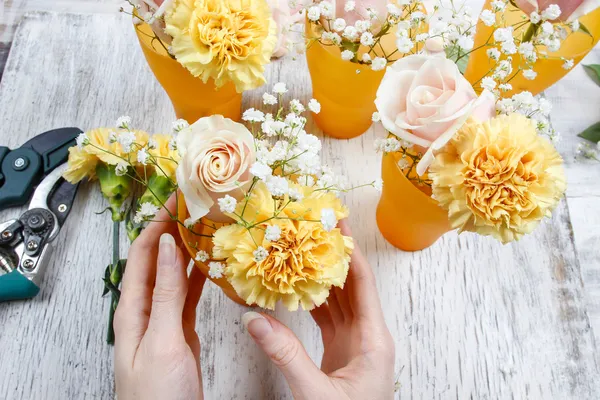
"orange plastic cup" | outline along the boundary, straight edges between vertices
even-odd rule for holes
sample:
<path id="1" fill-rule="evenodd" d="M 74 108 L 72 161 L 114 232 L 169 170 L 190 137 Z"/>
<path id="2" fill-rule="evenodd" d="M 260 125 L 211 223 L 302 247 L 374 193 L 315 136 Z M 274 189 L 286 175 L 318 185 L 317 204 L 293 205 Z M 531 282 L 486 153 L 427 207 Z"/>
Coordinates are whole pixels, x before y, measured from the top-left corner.
<path id="1" fill-rule="evenodd" d="M 213 246 L 212 238 L 201 235 L 211 235 L 225 224 L 202 219 L 203 224 L 197 224 L 193 230 L 199 235 L 194 234 L 187 229 L 182 224 L 178 224 L 179 233 L 186 249 L 190 255 L 195 264 L 207 278 L 220 287 L 225 294 L 233 301 L 241 305 L 249 306 L 244 300 L 238 296 L 235 290 L 225 277 L 214 279 L 210 277 L 208 265 L 195 259 L 196 253 L 195 248 L 206 251 L 211 254 Z M 178 207 L 178 217 L 179 221 L 185 221 L 189 216 L 183 194 L 178 193 L 179 198 Z M 212 228 L 213 225 L 216 229 Z"/>
<path id="2" fill-rule="evenodd" d="M 437 202 L 414 185 L 404 174 L 398 165 L 400 155 L 396 153 L 391 153 L 383 156 L 382 163 L 382 178 L 384 182 L 382 195 L 377 208 L 376 216 L 379 229 L 386 240 L 398 249 L 406 251 L 415 251 L 424 249 L 430 246 L 445 233 L 451 230 L 447 212 L 439 206 Z"/>
<path id="3" fill-rule="evenodd" d="M 587 55 L 598 42 L 600 38 L 600 8 L 589 13 L 578 20 L 589 30 L 593 37 L 581 32 L 577 32 L 570 35 L 562 43 L 558 52 L 548 53 L 549 58 L 539 58 L 533 67 L 538 76 L 533 80 L 526 80 L 521 73 L 511 80 L 512 90 L 502 96 L 509 97 L 521 91 L 530 91 L 534 96 L 543 91 L 564 77 L 570 71 L 563 68 L 563 59 L 573 59 L 576 65 Z M 486 53 L 487 47 L 483 47 L 470 54 L 470 58 L 465 74 L 466 79 L 473 84 L 478 81 L 496 64 L 488 58 Z M 485 44 L 496 28 L 485 26 L 480 20 L 476 29 L 474 48 L 476 49 Z M 509 4 L 505 16 L 508 26 L 517 24 L 526 18 L 524 13 Z M 520 55 L 514 54 L 512 64 L 514 73 L 518 70 L 521 60 Z M 515 36 L 524 34 L 528 26 L 515 30 Z M 483 9 L 490 9 L 491 0 L 487 0 Z M 502 59 L 507 58 L 503 55 Z"/>
<path id="4" fill-rule="evenodd" d="M 229 83 L 218 89 L 211 78 L 206 84 L 199 78 L 193 76 L 189 71 L 170 56 L 160 43 L 156 40 L 152 42 L 152 30 L 148 24 L 142 23 L 134 27 L 147 62 L 155 76 L 170 98 L 178 118 L 186 119 L 190 124 L 201 118 L 207 116 L 219 114 L 236 121 L 240 121 L 241 111 L 242 93 L 238 93 L 233 83 Z"/>
<path id="5" fill-rule="evenodd" d="M 314 114 L 313 117 L 318 127 L 328 136 L 343 139 L 348 139 L 361 135 L 372 125 L 372 114 L 377 110 L 374 104 L 377 90 L 386 70 L 373 71 L 370 66 L 350 62 L 342 59 L 340 49 L 336 46 L 325 46 L 315 40 L 306 51 L 306 57 L 312 82 L 313 96 L 321 105 L 321 110 L 319 114 Z M 307 41 L 317 36 L 312 23 L 306 21 L 306 31 Z M 394 34 L 388 34 L 385 39 L 391 38 L 393 43 Z M 364 52 L 365 48 L 361 46 L 359 53 Z M 390 52 L 394 49 L 390 47 Z"/>

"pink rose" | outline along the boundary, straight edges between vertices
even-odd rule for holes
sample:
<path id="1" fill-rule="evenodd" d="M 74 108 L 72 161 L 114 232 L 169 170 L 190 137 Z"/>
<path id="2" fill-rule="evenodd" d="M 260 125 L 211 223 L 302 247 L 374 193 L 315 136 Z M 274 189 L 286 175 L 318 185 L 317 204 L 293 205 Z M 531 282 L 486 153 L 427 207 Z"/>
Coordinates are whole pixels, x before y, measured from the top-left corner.
<path id="1" fill-rule="evenodd" d="M 600 0 L 516 0 L 516 5 L 528 15 L 535 11 L 540 12 L 544 11 L 547 7 L 554 4 L 559 6 L 561 10 L 561 14 L 558 20 L 563 21 L 572 21 L 585 15 L 600 7 Z"/>
<path id="2" fill-rule="evenodd" d="M 429 55 L 421 54 L 404 57 L 388 67 L 378 90 L 375 102 L 382 123 L 387 130 L 399 138 L 428 149 L 417 168 L 417 172 L 422 175 L 433 159 L 433 153 L 444 146 L 469 117 L 484 121 L 495 116 L 495 99 L 492 93 L 485 91 L 479 98 L 471 85 L 460 72 L 455 63 L 447 59 L 443 53 Z"/>
<path id="3" fill-rule="evenodd" d="M 178 134 L 177 145 L 181 158 L 176 172 L 177 182 L 185 198 L 187 207 L 192 220 L 196 221 L 205 216 L 211 220 L 219 222 L 225 222 L 230 219 L 223 215 L 215 204 L 218 199 L 228 195 L 240 199 L 243 195 L 241 188 L 252 179 L 248 169 L 255 162 L 254 139 L 250 131 L 243 125 L 219 115 L 202 118 Z"/>
<path id="4" fill-rule="evenodd" d="M 290 31 L 290 27 L 294 24 L 300 22 L 302 16 L 298 10 L 291 10 L 289 4 L 288 0 L 267 0 L 274 20 L 277 28 L 277 42 L 272 57 L 277 58 L 285 56 L 288 52 L 288 42 Z"/>

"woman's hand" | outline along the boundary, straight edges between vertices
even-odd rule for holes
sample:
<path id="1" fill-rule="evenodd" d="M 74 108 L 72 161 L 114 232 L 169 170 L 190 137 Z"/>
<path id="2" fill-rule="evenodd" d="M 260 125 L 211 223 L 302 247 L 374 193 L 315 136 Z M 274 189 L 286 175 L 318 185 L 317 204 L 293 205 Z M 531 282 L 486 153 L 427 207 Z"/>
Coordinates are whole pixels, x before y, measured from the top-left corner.
<path id="1" fill-rule="evenodd" d="M 168 222 L 152 222 L 134 242 L 129 252 L 127 265 L 123 281 L 121 298 L 115 314 L 114 326 L 116 338 L 115 345 L 115 377 L 118 400 L 141 399 L 203 399 L 202 377 L 200 366 L 200 342 L 195 331 L 196 309 L 206 277 L 195 267 L 188 279 L 186 271 L 190 258 L 184 255 L 173 238 L 178 236 L 176 223 L 171 221 L 163 208 L 155 220 Z M 175 204 L 173 196 L 166 206 L 174 212 Z"/>
<path id="2" fill-rule="evenodd" d="M 344 289 L 333 288 L 327 303 L 312 311 L 313 318 L 321 330 L 324 347 L 324 353 L 320 371 L 309 357 L 298 338 L 284 325 L 270 316 L 253 312 L 246 313 L 243 318 L 243 322 L 252 337 L 284 375 L 296 400 L 332 399 L 381 400 L 394 398 L 394 366 L 395 358 L 394 343 L 385 322 L 373 274 L 366 260 L 357 246 L 353 253 L 349 275 Z M 351 232 L 343 220 L 339 225 L 346 236 L 351 236 Z"/>

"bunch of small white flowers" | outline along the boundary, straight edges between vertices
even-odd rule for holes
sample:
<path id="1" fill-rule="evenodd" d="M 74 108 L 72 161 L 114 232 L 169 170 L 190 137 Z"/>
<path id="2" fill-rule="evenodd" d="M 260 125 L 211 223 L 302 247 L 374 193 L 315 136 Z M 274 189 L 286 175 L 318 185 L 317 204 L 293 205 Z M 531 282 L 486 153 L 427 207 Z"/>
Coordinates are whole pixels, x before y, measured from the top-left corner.
<path id="1" fill-rule="evenodd" d="M 139 224 L 150 221 L 153 219 L 160 209 L 159 207 L 149 202 L 141 204 L 138 209 L 133 219 L 134 223 Z"/>
<path id="2" fill-rule="evenodd" d="M 364 16 L 357 8 L 355 1 L 346 1 L 344 9 L 346 13 L 355 13 L 360 17 L 353 25 L 348 23 L 344 18 L 335 17 L 333 4 L 327 0 L 318 2 L 310 4 L 306 9 L 306 14 L 310 23 L 317 25 L 320 36 L 314 39 L 325 45 L 334 45 L 340 48 L 341 58 L 346 61 L 370 66 L 375 71 L 383 70 L 388 64 L 392 63 L 404 55 L 416 53 L 419 46 L 415 44 L 415 38 L 419 36 L 420 42 L 424 41 L 426 17 L 422 0 L 400 0 L 387 5 L 387 15 L 381 16 L 373 9 L 367 8 Z M 386 35 L 391 34 L 393 27 L 397 27 L 396 31 L 397 41 L 397 49 L 389 51 L 387 55 L 381 45 L 382 38 Z M 308 47 L 312 44 L 309 40 Z"/>
<path id="3" fill-rule="evenodd" d="M 535 122 L 536 128 L 538 134 L 546 136 L 556 143 L 560 140 L 560 135 L 552 126 L 550 119 L 550 114 L 552 110 L 552 104 L 546 99 L 539 96 L 533 96 L 529 91 L 523 91 L 509 98 L 504 98 L 497 101 L 496 108 L 498 113 L 507 115 L 511 113 L 518 113 L 523 115 Z"/>
<path id="4" fill-rule="evenodd" d="M 593 144 L 589 142 L 580 142 L 577 147 L 576 152 L 576 159 L 586 159 L 591 160 L 600 161 L 600 142 Z"/>
<path id="5" fill-rule="evenodd" d="M 444 44 L 448 58 L 457 62 L 466 57 L 473 50 L 474 42 L 474 36 L 477 24 L 477 17 L 471 8 L 462 4 L 458 7 L 454 2 L 440 2 L 434 6 L 434 11 L 430 19 L 430 28 L 428 37 L 420 37 L 419 40 L 425 40 L 431 38 L 441 38 Z"/>

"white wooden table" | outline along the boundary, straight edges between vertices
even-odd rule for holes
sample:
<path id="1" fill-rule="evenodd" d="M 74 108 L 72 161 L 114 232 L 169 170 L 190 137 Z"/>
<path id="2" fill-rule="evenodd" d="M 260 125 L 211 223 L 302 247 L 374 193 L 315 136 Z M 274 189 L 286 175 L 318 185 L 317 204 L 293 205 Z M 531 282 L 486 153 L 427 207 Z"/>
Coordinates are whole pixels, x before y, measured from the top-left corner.
<path id="1" fill-rule="evenodd" d="M 356 238 L 374 268 L 388 324 L 395 338 L 400 387 L 397 398 L 448 399 L 597 399 L 600 395 L 600 369 L 596 343 L 600 329 L 600 164 L 577 164 L 572 161 L 576 141 L 575 134 L 600 117 L 600 89 L 591 86 L 580 67 L 546 93 L 556 107 L 554 124 L 565 135 L 560 147 L 567 164 L 570 187 L 553 218 L 519 243 L 504 246 L 491 239 L 450 233 L 423 252 L 404 253 L 387 244 L 376 228 L 375 212 L 378 196 L 374 191 L 356 191 L 346 197 Z M 51 128 L 75 125 L 84 129 L 111 124 L 121 114 L 130 114 L 138 127 L 152 131 L 168 130 L 174 115 L 168 99 L 147 68 L 128 19 L 115 14 L 70 14 L 28 13 L 16 33 L 0 86 L 0 144 L 16 147 L 34 135 Z M 113 397 L 112 348 L 104 343 L 108 299 L 101 298 L 101 276 L 110 257 L 111 224 L 107 216 L 94 215 L 106 206 L 96 186 L 84 185 L 59 239 L 60 244 L 45 275 L 42 292 L 34 300 L 0 304 L 0 399 L 105 399 Z M 216 287 L 209 284 L 199 306 L 198 330 L 202 343 L 202 362 L 206 399 L 291 399 L 283 377 L 271 366 L 244 331 L 239 320 L 246 309 L 233 303 Z M 361 137 L 350 141 L 324 140 L 324 158 L 337 170 L 346 171 L 352 182 L 363 182 L 379 175 L 380 160 L 371 147 L 375 137 L 384 133 L 371 130 Z M 268 82 L 286 81 L 292 95 L 305 101 L 310 98 L 310 81 L 304 60 L 287 59 L 273 63 L 267 71 Z M 322 350 L 319 333 L 308 313 L 291 313 L 279 308 L 274 314 L 295 331 L 317 363 Z M 245 106 L 259 106 L 263 88 L 245 95 Z M 21 210 L 14 209 L 0 213 L 6 219 L 18 215 Z M 585 61 L 600 63 L 598 48 Z"/>

